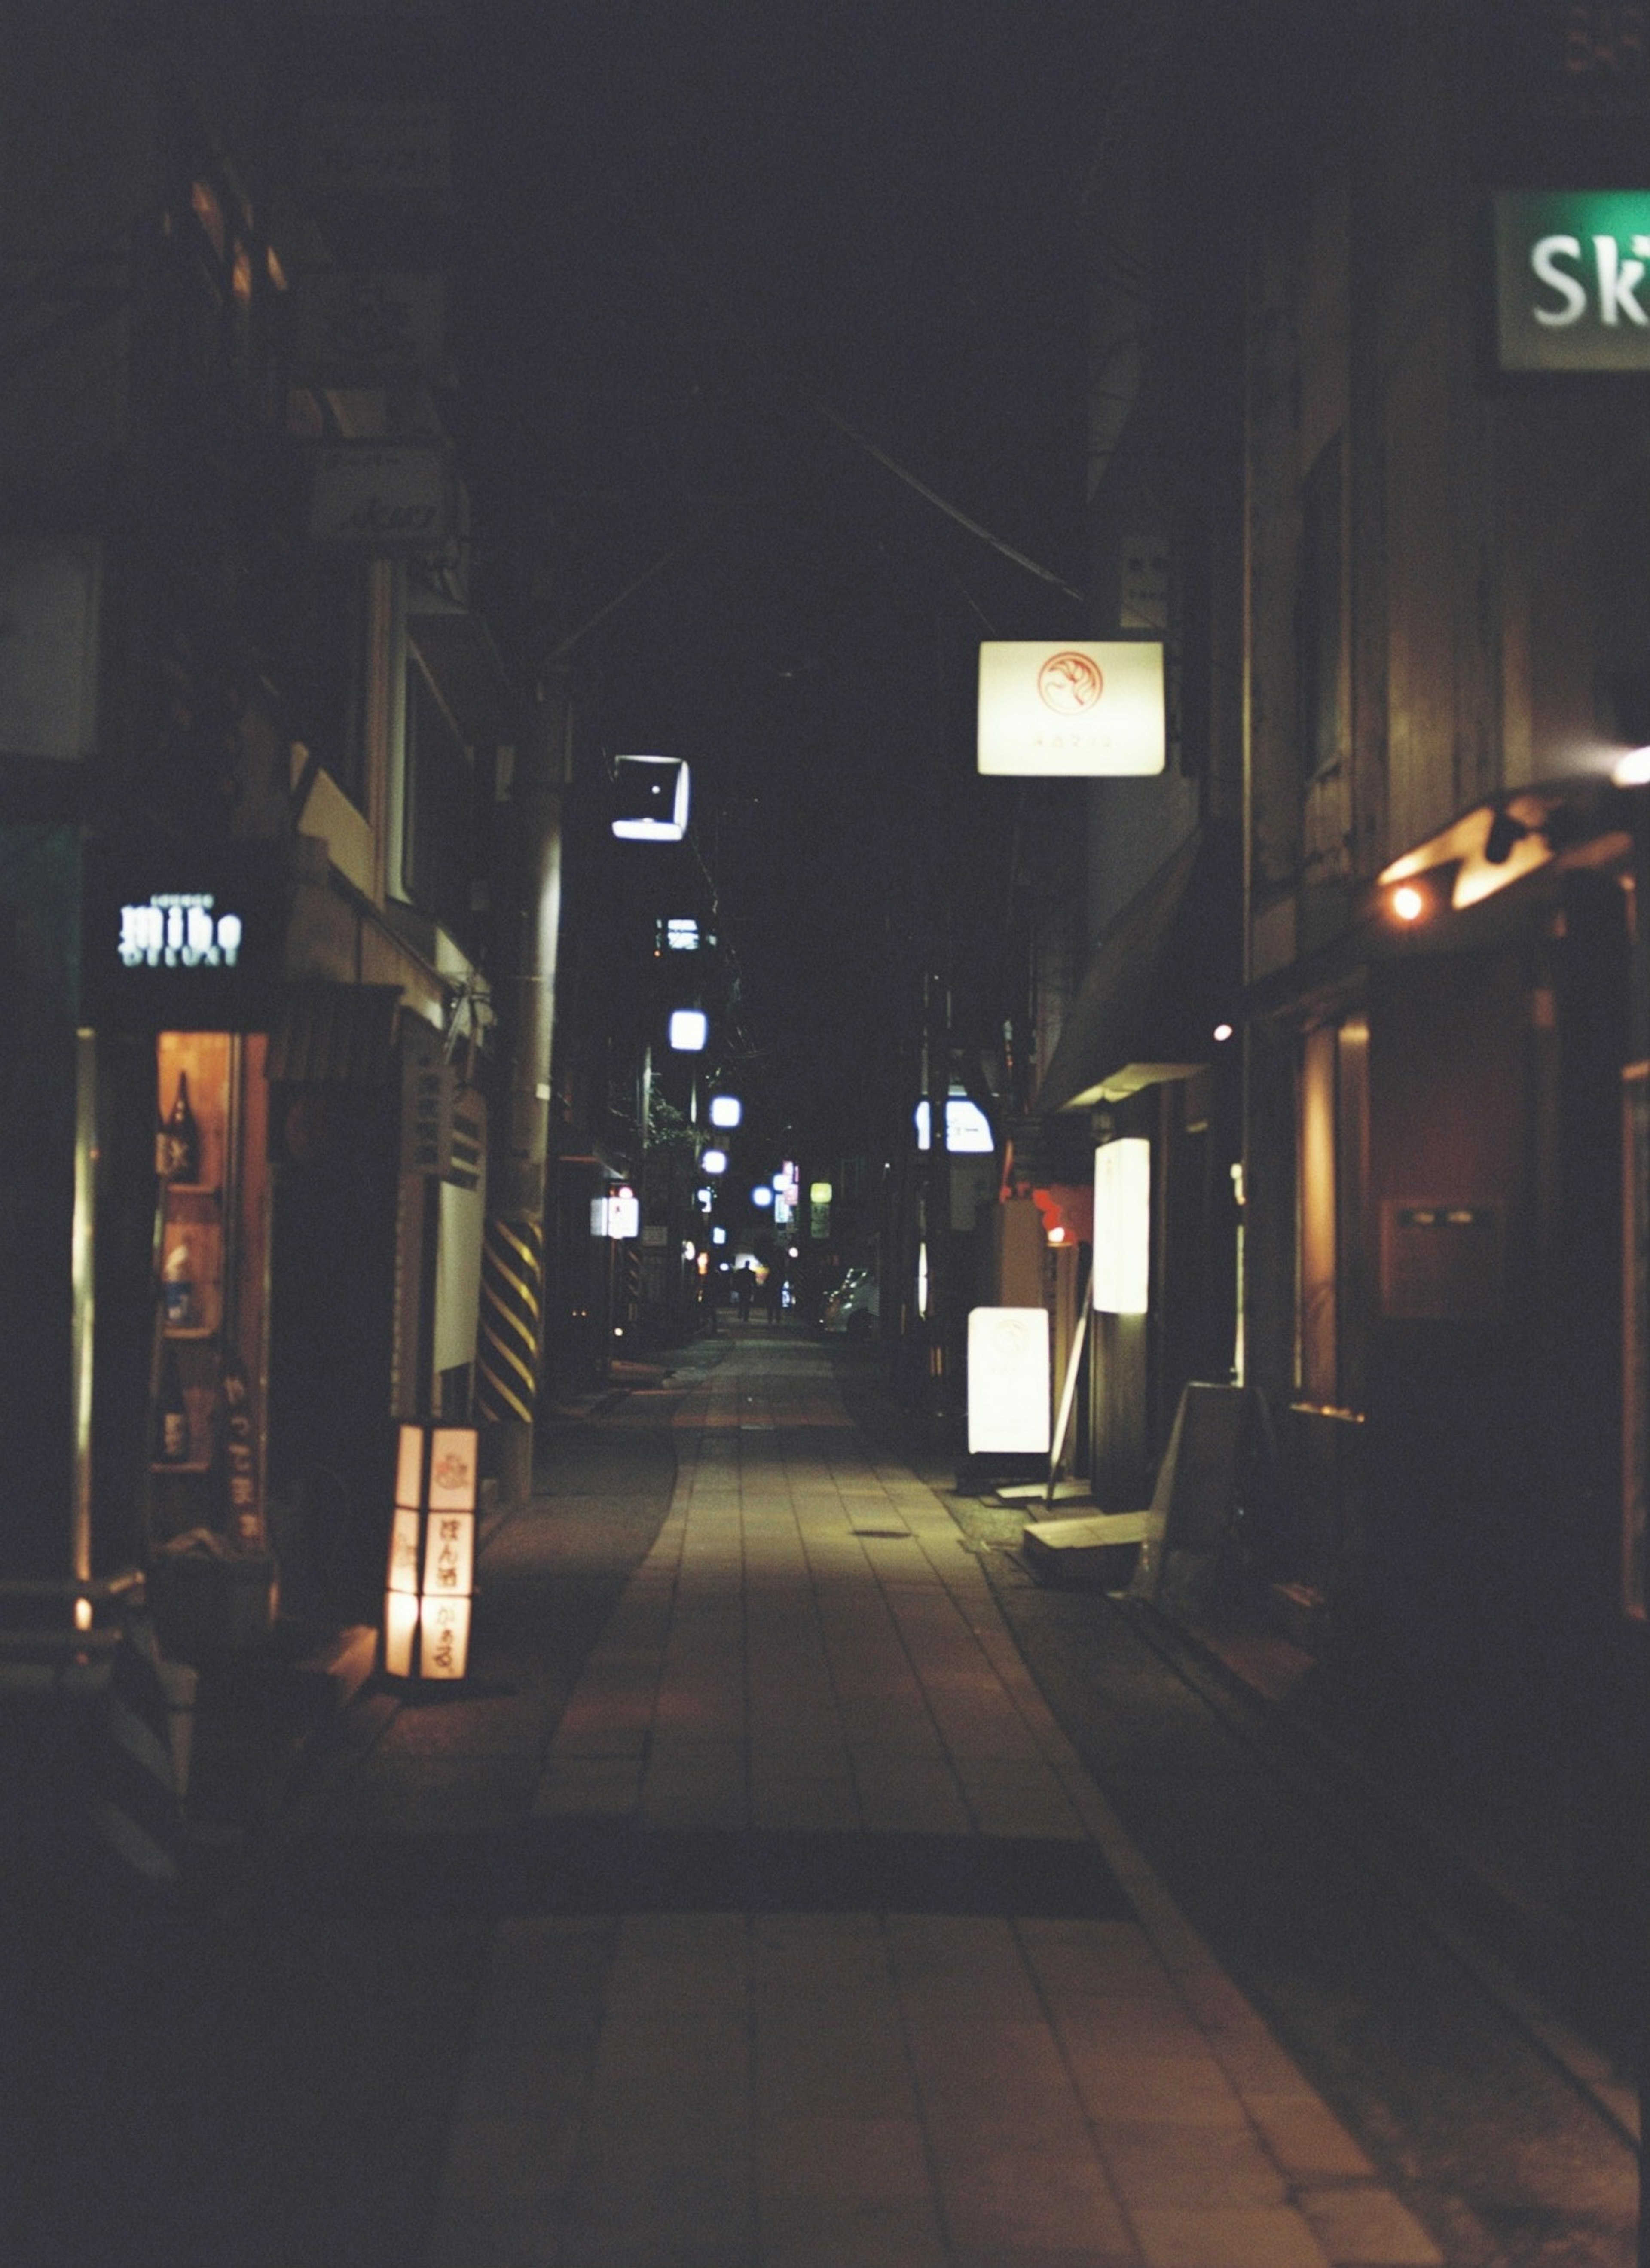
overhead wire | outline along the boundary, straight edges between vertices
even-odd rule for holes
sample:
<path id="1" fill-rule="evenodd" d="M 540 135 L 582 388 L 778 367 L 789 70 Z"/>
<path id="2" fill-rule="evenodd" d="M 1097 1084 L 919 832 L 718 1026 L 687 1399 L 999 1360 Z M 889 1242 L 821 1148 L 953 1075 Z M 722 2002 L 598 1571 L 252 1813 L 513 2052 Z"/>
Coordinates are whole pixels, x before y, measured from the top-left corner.
<path id="1" fill-rule="evenodd" d="M 610 174 L 611 186 L 630 218 L 670 261 L 676 274 L 689 276 L 693 287 L 755 357 L 792 388 L 805 406 L 947 519 L 1015 564 L 1081 603 L 1086 595 L 1053 571 L 992 531 L 944 495 L 852 423 L 802 377 L 765 335 L 711 283 L 671 233 L 641 209 L 622 181 Z"/>

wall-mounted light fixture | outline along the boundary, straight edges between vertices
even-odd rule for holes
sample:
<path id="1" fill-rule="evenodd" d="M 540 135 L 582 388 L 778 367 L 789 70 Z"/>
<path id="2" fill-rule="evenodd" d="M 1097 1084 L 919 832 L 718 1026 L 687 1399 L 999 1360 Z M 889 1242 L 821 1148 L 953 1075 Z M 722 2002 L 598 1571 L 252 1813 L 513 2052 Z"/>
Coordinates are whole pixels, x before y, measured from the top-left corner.
<path id="1" fill-rule="evenodd" d="M 742 1120 L 742 1102 L 733 1095 L 718 1094 L 711 1099 L 709 1106 L 709 1122 L 713 1128 L 729 1130 L 738 1128 Z"/>
<path id="2" fill-rule="evenodd" d="M 475 1428 L 405 1424 L 399 1427 L 392 1529 L 384 1604 L 383 1667 L 389 1675 L 408 1680 L 458 1682 L 467 1674 L 474 1579 L 478 1436 Z"/>
<path id="3" fill-rule="evenodd" d="M 677 1052 L 700 1052 L 705 1048 L 708 1037 L 708 1019 L 703 1012 L 695 1009 L 680 1009 L 671 1012 L 668 1029 L 669 1046 Z"/>
<path id="4" fill-rule="evenodd" d="M 700 1160 L 700 1169 L 708 1175 L 719 1176 L 726 1171 L 728 1160 L 726 1152 L 718 1147 L 710 1147 L 702 1152 Z"/>

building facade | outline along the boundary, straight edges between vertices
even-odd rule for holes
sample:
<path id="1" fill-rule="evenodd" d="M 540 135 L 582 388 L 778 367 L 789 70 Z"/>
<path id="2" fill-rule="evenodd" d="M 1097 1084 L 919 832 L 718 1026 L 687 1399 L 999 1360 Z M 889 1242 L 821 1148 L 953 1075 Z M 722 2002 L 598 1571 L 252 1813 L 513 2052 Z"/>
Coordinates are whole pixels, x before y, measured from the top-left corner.
<path id="1" fill-rule="evenodd" d="M 8 638 L 0 660 L 0 794 L 19 1012 L 7 1033 L 8 1082 L 36 1127 L 8 1145 L 5 1251 L 11 1314 L 4 1575 L 78 1582 L 145 1565 L 170 1641 L 196 1653 L 265 1637 L 278 1598 L 302 1621 L 359 1619 L 381 1567 L 391 1414 L 470 1411 L 487 1146 L 489 879 L 502 747 L 517 737 L 513 688 L 470 597 L 464 493 L 439 406 L 452 379 L 441 311 L 451 185 L 443 105 L 423 90 L 439 48 L 377 70 L 325 39 L 276 40 L 270 18 L 173 40 L 139 13 L 110 6 L 75 44 L 33 11 L 6 20 L 4 258 L 11 290 L 0 438 Z"/>

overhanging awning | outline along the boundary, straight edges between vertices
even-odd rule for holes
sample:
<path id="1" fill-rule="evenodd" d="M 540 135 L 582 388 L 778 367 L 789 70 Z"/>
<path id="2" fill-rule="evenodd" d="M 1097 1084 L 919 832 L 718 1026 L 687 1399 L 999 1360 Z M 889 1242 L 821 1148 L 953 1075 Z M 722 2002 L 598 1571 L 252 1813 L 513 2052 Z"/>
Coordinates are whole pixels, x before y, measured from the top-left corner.
<path id="1" fill-rule="evenodd" d="M 383 1086 L 390 1079 L 401 992 L 399 986 L 355 985 L 322 981 L 289 984 L 282 997 L 278 1019 L 270 1035 L 266 1074 L 273 1084 Z"/>
<path id="2" fill-rule="evenodd" d="M 1212 1060 L 1217 1024 L 1234 1021 L 1241 989 L 1241 858 L 1235 836 L 1205 827 L 1196 830 L 1100 937 L 1035 1101 L 1040 1116 L 1121 1098 L 1147 1086 L 1191 1075 Z"/>

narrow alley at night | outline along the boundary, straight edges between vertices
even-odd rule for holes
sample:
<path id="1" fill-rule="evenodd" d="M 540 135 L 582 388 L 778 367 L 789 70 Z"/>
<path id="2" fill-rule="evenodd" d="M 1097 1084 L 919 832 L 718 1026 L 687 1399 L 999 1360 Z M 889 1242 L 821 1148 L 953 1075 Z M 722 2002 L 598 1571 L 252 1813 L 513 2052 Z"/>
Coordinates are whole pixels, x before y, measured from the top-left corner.
<path id="1" fill-rule="evenodd" d="M 1612 0 L 0 0 L 0 2260 L 70 2268 L 1650 2268 L 1642 2180 L 1650 1943 L 1650 11 Z"/>
<path id="2" fill-rule="evenodd" d="M 1223 1723 L 1090 1593 L 1061 1617 L 889 1444 L 871 1368 L 759 1322 L 714 1340 L 554 1435 L 556 1487 L 490 1525 L 480 1564 L 488 1608 L 470 1691 L 438 1707 L 369 1699 L 321 1748 L 260 1844 L 188 1924 L 98 1950 L 106 1974 L 39 1977 L 56 2034 L 26 2118 L 47 2198 L 32 2259 L 427 2261 L 434 2268 L 552 2262 L 1153 2263 L 1611 2259 L 1632 2205 L 1632 2154 L 1598 2070 L 1532 2037 L 1526 2007 L 1474 1976 L 1404 1885 L 1369 1879 L 1357 1839 Z M 1188 1876 L 1219 1953 L 1145 1852 L 1182 1845 L 1188 1814 L 1226 1850 L 1223 1888 Z M 1126 1821 L 1102 1786 L 1121 1748 Z"/>

